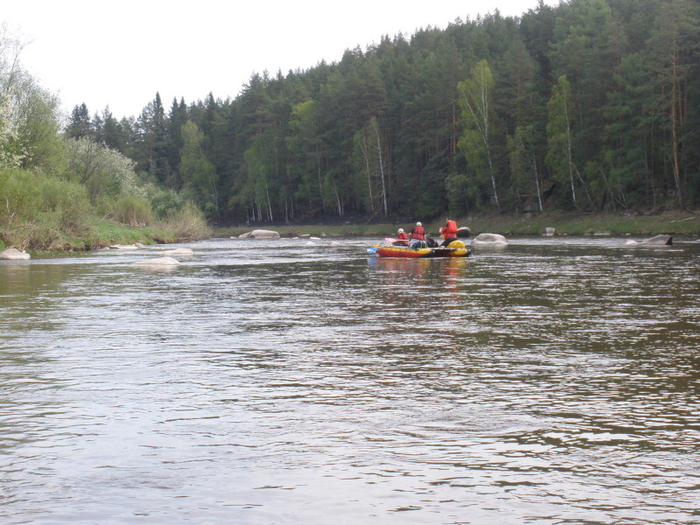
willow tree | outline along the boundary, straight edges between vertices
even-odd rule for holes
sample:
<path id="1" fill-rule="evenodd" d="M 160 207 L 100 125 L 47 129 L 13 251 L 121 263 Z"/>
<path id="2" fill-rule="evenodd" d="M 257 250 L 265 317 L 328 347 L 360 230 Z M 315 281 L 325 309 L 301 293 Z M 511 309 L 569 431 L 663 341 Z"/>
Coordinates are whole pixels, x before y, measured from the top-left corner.
<path id="1" fill-rule="evenodd" d="M 457 146 L 465 152 L 469 164 L 475 171 L 478 177 L 484 171 L 491 182 L 493 202 L 498 209 L 500 206 L 492 157 L 491 130 L 494 110 L 493 105 L 494 76 L 486 60 L 480 60 L 471 71 L 470 78 L 458 84 L 459 101 L 464 132 Z M 485 170 L 479 168 L 485 161 Z"/>

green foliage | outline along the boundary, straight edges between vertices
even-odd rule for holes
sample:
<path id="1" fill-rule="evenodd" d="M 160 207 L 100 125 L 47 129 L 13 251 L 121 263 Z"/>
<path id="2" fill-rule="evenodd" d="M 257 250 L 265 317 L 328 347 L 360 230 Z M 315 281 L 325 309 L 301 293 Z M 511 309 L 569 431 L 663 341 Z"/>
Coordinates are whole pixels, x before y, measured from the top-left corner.
<path id="1" fill-rule="evenodd" d="M 579 207 L 576 188 L 574 159 L 572 154 L 574 145 L 572 129 L 574 113 L 572 104 L 571 85 L 566 76 L 560 76 L 554 88 L 552 96 L 548 104 L 549 118 L 547 125 L 548 147 L 546 162 L 551 171 L 553 181 L 558 184 L 560 193 L 566 196 L 563 201 L 571 204 L 575 207 Z"/>
<path id="2" fill-rule="evenodd" d="M 183 187 L 185 195 L 206 211 L 208 216 L 214 218 L 218 216 L 219 200 L 217 188 L 217 176 L 213 165 L 207 158 L 203 149 L 203 144 L 205 136 L 196 123 L 189 121 L 182 126 L 181 130 L 183 141 L 183 145 L 180 151 L 180 175 L 183 182 Z"/>
<path id="3" fill-rule="evenodd" d="M 170 189 L 163 189 L 153 184 L 145 186 L 146 195 L 151 204 L 151 209 L 157 220 L 163 220 L 179 211 L 186 203 L 182 195 Z"/>
<path id="4" fill-rule="evenodd" d="M 62 235 L 80 236 L 86 234 L 89 229 L 88 218 L 93 211 L 88 200 L 84 187 L 76 183 L 62 180 L 39 172 L 31 172 L 14 168 L 0 170 L 0 197 L 2 201 L 0 208 L 0 236 L 9 244 L 33 248 L 51 245 L 62 242 Z"/>
<path id="5" fill-rule="evenodd" d="M 211 231 L 202 212 L 192 203 L 188 201 L 180 210 L 175 212 L 163 222 L 168 231 L 172 232 L 178 240 L 195 240 L 205 238 L 211 235 Z"/>
<path id="6" fill-rule="evenodd" d="M 67 165 L 62 175 L 65 179 L 76 182 L 84 186 L 92 203 L 104 205 L 121 196 L 140 196 L 144 194 L 139 187 L 137 178 L 134 171 L 135 163 L 117 151 L 96 142 L 92 138 L 66 139 L 65 146 Z"/>
<path id="7" fill-rule="evenodd" d="M 158 96 L 142 117 L 139 130 L 134 119 L 117 122 L 108 109 L 91 119 L 86 105 L 77 106 L 71 116 L 65 137 L 60 134 L 59 98 L 44 90 L 35 79 L 20 67 L 19 56 L 23 43 L 8 36 L 5 26 L 0 26 L 0 235 L 3 245 L 10 244 L 25 248 L 83 248 L 104 243 L 106 238 L 94 232 L 95 224 L 94 215 L 98 213 L 129 225 L 141 227 L 156 222 L 151 201 L 135 172 L 136 163 L 128 158 L 123 152 L 147 151 L 151 160 L 147 167 L 158 180 L 171 182 L 169 165 L 172 148 L 168 149 L 164 112 Z M 184 199 L 171 189 L 154 189 L 151 194 L 156 205 L 156 214 L 169 220 L 180 217 L 183 225 L 177 226 L 191 238 L 206 231 L 206 224 L 192 205 L 184 205 Z M 137 128 L 147 143 L 134 140 Z M 185 158 L 192 158 L 187 149 L 183 147 Z M 197 136 L 198 146 L 203 142 L 202 136 Z M 168 234 L 158 234 L 159 238 L 166 239 Z M 153 236 L 142 231 L 136 235 Z M 123 230 L 118 237 L 125 237 Z"/>
<path id="8" fill-rule="evenodd" d="M 493 98 L 495 83 L 493 73 L 486 60 L 481 60 L 475 65 L 466 81 L 459 83 L 458 88 L 460 94 L 459 103 L 462 110 L 462 119 L 464 130 L 458 146 L 465 152 L 469 169 L 475 180 L 479 181 L 482 187 L 490 182 L 492 191 L 492 198 L 496 208 L 500 208 L 496 179 L 493 163 L 493 155 L 492 122 L 494 117 Z"/>
<path id="9" fill-rule="evenodd" d="M 236 99 L 219 100 L 210 95 L 192 104 L 173 100 L 168 113 L 158 93 L 137 117 L 116 119 L 108 109 L 91 117 L 85 105 L 76 107 L 66 128 L 67 142 L 56 141 L 56 100 L 15 64 L 16 42 L 0 42 L 0 165 L 57 174 L 85 188 L 91 204 L 101 213 L 140 223 L 149 221 L 147 199 L 155 222 L 186 211 L 185 201 L 195 204 L 211 220 L 227 223 L 295 221 L 378 215 L 428 218 L 453 213 L 562 210 L 605 211 L 699 207 L 700 167 L 700 13 L 696 0 L 573 0 L 554 7 L 542 3 L 516 19 L 495 13 L 450 25 L 446 29 L 424 28 L 410 36 L 383 37 L 378 45 L 347 50 L 340 61 L 282 75 L 253 74 Z"/>
<path id="10" fill-rule="evenodd" d="M 154 221 L 154 215 L 152 210 L 151 203 L 147 198 L 139 196 L 124 196 L 115 201 L 112 206 L 112 211 L 110 215 L 118 222 L 132 226 L 141 226 L 152 225 Z"/>
<path id="11" fill-rule="evenodd" d="M 274 77 L 255 73 L 237 98 L 221 101 L 210 96 L 188 107 L 176 102 L 166 116 L 156 96 L 138 119 L 130 155 L 150 178 L 177 192 L 188 177 L 185 194 L 219 222 L 272 221 L 349 216 L 442 214 L 447 210 L 535 210 L 576 208 L 582 210 L 653 209 L 669 205 L 670 194 L 678 207 L 700 205 L 694 185 L 700 164 L 697 130 L 700 119 L 700 71 L 697 3 L 692 0 L 645 0 L 642 8 L 627 0 L 575 0 L 550 7 L 542 3 L 519 18 L 504 18 L 497 13 L 450 25 L 444 30 L 427 28 L 407 37 L 384 37 L 378 45 L 347 50 L 339 62 Z M 186 148 L 180 131 L 189 119 L 202 133 Z M 165 179 L 162 170 L 166 149 L 171 175 Z M 370 149 L 373 128 L 379 135 L 379 148 Z M 171 160 L 173 148 L 179 150 L 179 167 Z"/>

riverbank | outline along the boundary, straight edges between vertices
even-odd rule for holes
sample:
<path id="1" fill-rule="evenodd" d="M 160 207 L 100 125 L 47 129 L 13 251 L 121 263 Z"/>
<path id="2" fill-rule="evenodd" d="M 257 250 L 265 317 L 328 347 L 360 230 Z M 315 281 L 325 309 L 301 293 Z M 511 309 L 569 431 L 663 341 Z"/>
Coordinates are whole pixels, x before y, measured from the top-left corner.
<path id="1" fill-rule="evenodd" d="M 577 236 L 601 234 L 646 236 L 661 234 L 688 236 L 700 235 L 700 215 L 697 211 L 691 212 L 674 211 L 655 215 L 633 215 L 566 213 L 546 213 L 524 215 L 503 214 L 487 216 L 472 216 L 457 219 L 458 226 L 468 226 L 474 235 L 484 232 L 498 233 L 508 236 L 522 236 L 543 235 L 548 228 L 554 228 L 555 234 Z M 348 224 L 337 224 L 238 226 L 214 229 L 214 236 L 230 236 L 234 237 L 257 228 L 273 229 L 286 237 L 305 235 L 339 237 L 365 236 L 370 237 L 380 237 L 393 236 L 399 226 L 409 231 L 412 226 L 410 220 L 402 223 Z M 435 236 L 443 222 L 424 222 L 427 231 Z"/>
<path id="2" fill-rule="evenodd" d="M 357 236 L 381 238 L 394 235 L 400 226 L 409 231 L 412 226 L 411 221 L 389 223 L 355 224 L 346 223 L 293 225 L 235 226 L 223 228 L 210 228 L 200 222 L 189 220 L 155 226 L 134 227 L 95 217 L 82 235 L 70 235 L 60 232 L 40 232 L 30 225 L 9 235 L 5 232 L 6 243 L 0 240 L 0 250 L 13 246 L 33 252 L 50 251 L 87 251 L 117 244 L 132 244 L 137 242 L 147 245 L 180 242 L 203 239 L 211 236 L 224 237 L 234 237 L 257 228 L 273 229 L 285 237 L 307 235 L 323 237 L 352 237 Z M 585 235 L 648 236 L 663 234 L 678 236 L 700 236 L 700 213 L 675 211 L 656 215 L 635 215 L 552 213 L 525 215 L 502 214 L 487 216 L 474 216 L 457 219 L 458 225 L 470 227 L 473 235 L 484 232 L 499 233 L 509 237 L 543 235 L 548 228 L 553 228 L 556 235 L 581 236 Z M 436 236 L 442 223 L 435 221 L 424 223 L 429 234 Z"/>
<path id="3" fill-rule="evenodd" d="M 162 244 L 204 239 L 212 236 L 213 232 L 204 222 L 192 217 L 184 217 L 151 226 L 131 226 L 108 220 L 91 217 L 79 231 L 65 232 L 50 228 L 43 228 L 29 224 L 1 231 L 4 242 L 0 237 L 0 251 L 11 246 L 34 253 L 51 252 L 89 251 L 119 244 L 129 244 L 140 243 L 145 245 Z"/>

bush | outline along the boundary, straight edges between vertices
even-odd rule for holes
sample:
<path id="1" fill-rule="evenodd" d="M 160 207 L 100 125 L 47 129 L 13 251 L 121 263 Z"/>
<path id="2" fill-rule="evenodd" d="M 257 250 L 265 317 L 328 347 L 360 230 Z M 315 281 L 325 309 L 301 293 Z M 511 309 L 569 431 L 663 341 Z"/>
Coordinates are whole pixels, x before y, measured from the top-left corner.
<path id="1" fill-rule="evenodd" d="M 16 169 L 0 171 L 0 198 L 3 202 L 0 208 L 0 236 L 8 244 L 32 248 L 38 248 L 63 244 L 64 235 L 81 236 L 89 232 L 90 227 L 87 220 L 92 210 L 84 187 L 79 184 L 65 181 L 37 172 Z"/>
<path id="2" fill-rule="evenodd" d="M 158 219 L 165 219 L 173 215 L 181 210 L 185 204 L 185 201 L 179 194 L 172 190 L 163 190 L 152 184 L 146 187 L 147 195 L 152 205 L 153 212 Z"/>
<path id="3" fill-rule="evenodd" d="M 192 203 L 188 202 L 184 206 L 165 221 L 164 227 L 173 232 L 179 240 L 194 240 L 206 238 L 211 235 L 211 230 L 206 221 L 201 211 Z"/>
<path id="4" fill-rule="evenodd" d="M 11 226 L 14 224 L 28 220 L 39 207 L 39 193 L 34 178 L 31 173 L 18 169 L 11 169 L 0 172 L 0 196 L 3 200 L 0 204 L 0 224 Z"/>
<path id="5" fill-rule="evenodd" d="M 40 196 L 40 211 L 47 217 L 51 218 L 48 222 L 59 230 L 78 235 L 85 233 L 89 228 L 87 220 L 92 211 L 85 188 L 77 183 L 68 182 L 53 178 L 42 178 L 42 182 L 39 186 Z"/>
<path id="6" fill-rule="evenodd" d="M 134 226 L 145 226 L 153 223 L 153 214 L 150 202 L 145 197 L 131 196 L 121 198 L 114 203 L 112 207 L 112 213 L 114 220 L 123 224 Z"/>

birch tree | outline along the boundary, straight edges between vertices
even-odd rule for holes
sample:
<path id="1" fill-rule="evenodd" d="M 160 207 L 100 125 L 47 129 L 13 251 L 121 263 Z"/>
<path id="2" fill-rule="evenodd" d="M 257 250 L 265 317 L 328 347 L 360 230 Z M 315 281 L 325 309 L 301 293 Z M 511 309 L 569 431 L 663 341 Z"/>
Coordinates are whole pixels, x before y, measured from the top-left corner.
<path id="1" fill-rule="evenodd" d="M 480 60 L 471 71 L 470 78 L 458 84 L 459 102 L 462 111 L 461 115 L 464 128 L 464 132 L 458 144 L 467 156 L 467 161 L 472 160 L 472 165 L 477 164 L 473 161 L 480 157 L 485 160 L 485 168 L 487 176 L 490 180 L 493 200 L 496 207 L 500 207 L 495 174 L 492 157 L 492 147 L 490 135 L 494 109 L 493 104 L 494 78 L 491 70 L 486 60 Z"/>
<path id="2" fill-rule="evenodd" d="M 547 125 L 548 145 L 548 151 L 546 161 L 552 172 L 554 179 L 561 182 L 568 181 L 573 205 L 578 208 L 574 171 L 575 169 L 572 156 L 572 136 L 571 123 L 572 113 L 571 86 L 565 75 L 561 75 L 554 87 L 552 96 L 548 104 L 549 118 Z"/>
<path id="3" fill-rule="evenodd" d="M 700 29 L 700 22 L 697 3 L 686 0 L 672 0 L 659 11 L 659 15 L 652 33 L 650 62 L 656 81 L 656 106 L 659 110 L 661 121 L 669 136 L 667 152 L 671 162 L 674 184 L 678 206 L 684 209 L 682 153 L 682 146 L 685 140 L 684 132 L 688 109 L 689 80 L 693 70 L 698 68 L 698 57 Z"/>
<path id="4" fill-rule="evenodd" d="M 376 118 L 372 117 L 368 125 L 364 128 L 356 133 L 355 140 L 356 148 L 361 158 L 365 175 L 367 179 L 367 191 L 369 212 L 375 210 L 374 196 L 377 192 L 373 190 L 377 184 L 379 190 L 378 195 L 384 216 L 388 215 L 388 211 L 385 150 L 380 130 L 379 124 Z"/>

